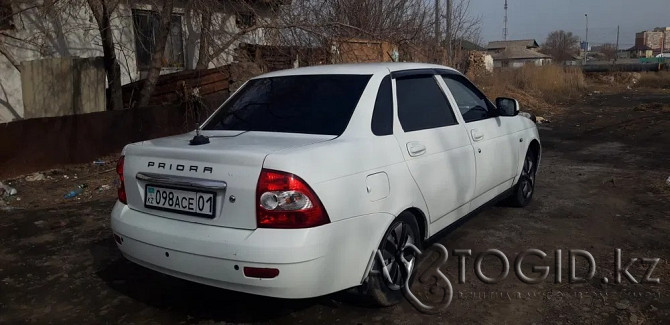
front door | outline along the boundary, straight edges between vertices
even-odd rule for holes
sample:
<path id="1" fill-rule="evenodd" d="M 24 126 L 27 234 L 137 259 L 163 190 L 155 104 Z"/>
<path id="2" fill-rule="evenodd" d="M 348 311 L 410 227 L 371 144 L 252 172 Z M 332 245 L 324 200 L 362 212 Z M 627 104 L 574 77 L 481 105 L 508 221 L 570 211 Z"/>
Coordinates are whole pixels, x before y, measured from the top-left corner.
<path id="1" fill-rule="evenodd" d="M 505 122 L 505 117 L 498 116 L 496 109 L 476 87 L 464 77 L 456 74 L 446 74 L 442 76 L 464 120 L 467 133 L 473 146 L 476 159 L 476 182 L 472 207 L 474 209 L 494 198 L 505 190 L 511 187 L 518 165 L 517 154 L 518 140 L 512 136 L 513 132 L 511 124 Z"/>

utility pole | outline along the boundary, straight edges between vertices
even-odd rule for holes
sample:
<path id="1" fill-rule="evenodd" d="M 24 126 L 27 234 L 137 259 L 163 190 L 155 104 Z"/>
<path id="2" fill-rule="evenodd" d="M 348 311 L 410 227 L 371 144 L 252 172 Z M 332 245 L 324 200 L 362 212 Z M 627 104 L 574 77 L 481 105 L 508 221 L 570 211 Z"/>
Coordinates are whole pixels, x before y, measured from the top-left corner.
<path id="1" fill-rule="evenodd" d="M 508 4 L 507 0 L 505 0 L 504 9 L 505 13 L 504 17 L 504 21 L 503 38 L 506 42 L 508 35 Z"/>
<path id="2" fill-rule="evenodd" d="M 619 48 L 620 31 L 620 27 L 618 24 L 617 29 L 617 37 L 616 44 L 615 61 L 616 62 L 618 58 Z"/>
<path id="3" fill-rule="evenodd" d="M 449 65 L 453 64 L 454 57 L 453 52 L 454 48 L 452 30 L 453 8 L 452 0 L 447 0 L 446 25 L 446 39 L 447 47 L 448 51 Z"/>
<path id="4" fill-rule="evenodd" d="M 584 50 L 585 54 L 584 59 L 584 63 L 588 62 L 587 61 L 589 49 L 588 36 L 588 14 L 585 14 L 586 20 L 586 25 L 585 44 L 585 48 Z"/>
<path id="5" fill-rule="evenodd" d="M 439 55 L 440 51 L 439 50 L 441 46 L 440 37 L 440 9 L 439 0 L 435 0 L 435 19 L 434 23 L 435 27 L 435 44 L 436 48 L 435 53 L 436 53 L 435 58 L 435 62 L 439 64 Z"/>

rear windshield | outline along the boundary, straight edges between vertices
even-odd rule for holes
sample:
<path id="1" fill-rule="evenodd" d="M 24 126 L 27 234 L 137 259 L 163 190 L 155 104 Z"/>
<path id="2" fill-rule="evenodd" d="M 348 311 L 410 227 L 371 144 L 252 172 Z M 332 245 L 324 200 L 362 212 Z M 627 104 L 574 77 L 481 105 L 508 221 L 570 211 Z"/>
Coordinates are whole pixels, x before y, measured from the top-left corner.
<path id="1" fill-rule="evenodd" d="M 363 91 L 371 76 L 367 75 L 301 75 L 256 79 L 250 81 L 223 106 L 203 128 L 205 130 L 238 130 L 333 135 L 339 135 L 344 132 Z"/>

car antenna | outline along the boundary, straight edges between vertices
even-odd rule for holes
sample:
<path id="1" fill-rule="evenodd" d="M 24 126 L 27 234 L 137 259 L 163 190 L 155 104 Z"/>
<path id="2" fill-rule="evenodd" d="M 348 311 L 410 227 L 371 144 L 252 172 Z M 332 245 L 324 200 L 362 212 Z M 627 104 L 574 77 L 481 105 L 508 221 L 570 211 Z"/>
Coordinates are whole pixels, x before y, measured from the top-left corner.
<path id="1" fill-rule="evenodd" d="M 210 143 L 210 142 L 209 138 L 205 136 L 200 134 L 200 124 L 196 122 L 196 130 L 195 128 L 196 135 L 189 142 L 190 145 L 201 145 Z"/>

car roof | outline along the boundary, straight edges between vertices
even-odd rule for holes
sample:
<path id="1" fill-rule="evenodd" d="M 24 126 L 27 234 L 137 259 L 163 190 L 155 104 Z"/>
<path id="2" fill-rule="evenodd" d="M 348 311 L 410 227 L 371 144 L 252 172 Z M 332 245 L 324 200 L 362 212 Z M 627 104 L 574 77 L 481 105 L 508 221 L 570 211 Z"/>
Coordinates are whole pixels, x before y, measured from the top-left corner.
<path id="1" fill-rule="evenodd" d="M 367 63 L 345 64 L 321 65 L 297 68 L 272 72 L 257 76 L 253 79 L 260 78 L 277 77 L 282 76 L 301 75 L 334 74 L 346 74 L 363 75 L 386 74 L 399 71 L 425 69 L 439 69 L 457 72 L 455 69 L 444 66 L 434 64 L 418 63 L 407 63 L 385 62 L 383 63 Z"/>

